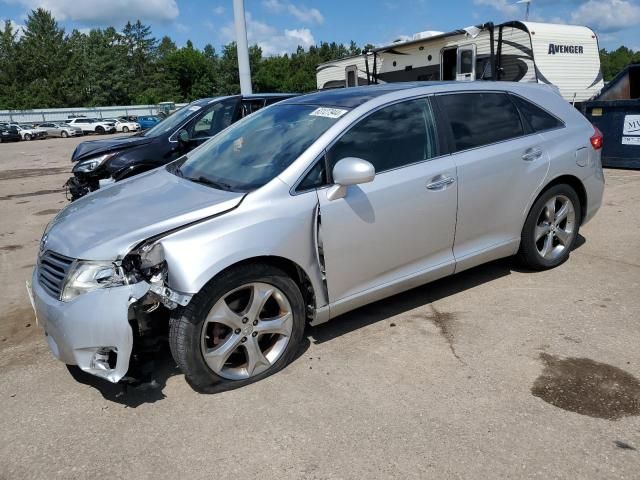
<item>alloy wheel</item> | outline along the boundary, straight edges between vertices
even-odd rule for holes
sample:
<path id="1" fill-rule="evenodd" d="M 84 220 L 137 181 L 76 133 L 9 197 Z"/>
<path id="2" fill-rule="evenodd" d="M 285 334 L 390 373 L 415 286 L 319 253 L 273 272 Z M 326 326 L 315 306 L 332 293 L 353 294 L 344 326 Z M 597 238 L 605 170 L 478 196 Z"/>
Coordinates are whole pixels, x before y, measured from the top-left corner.
<path id="1" fill-rule="evenodd" d="M 203 324 L 201 336 L 201 349 L 204 360 L 214 373 L 226 379 L 239 380 L 250 378 L 267 370 L 282 356 L 289 342 L 293 328 L 293 312 L 289 301 L 283 292 L 275 286 L 260 282 L 253 282 L 232 290 L 221 297 L 210 310 Z"/>
<path id="2" fill-rule="evenodd" d="M 538 217 L 534 231 L 534 242 L 539 255 L 546 260 L 554 260 L 561 256 L 567 248 L 571 247 L 576 231 L 576 218 L 575 209 L 570 199 L 563 195 L 557 195 L 548 200 L 543 207 Z"/>

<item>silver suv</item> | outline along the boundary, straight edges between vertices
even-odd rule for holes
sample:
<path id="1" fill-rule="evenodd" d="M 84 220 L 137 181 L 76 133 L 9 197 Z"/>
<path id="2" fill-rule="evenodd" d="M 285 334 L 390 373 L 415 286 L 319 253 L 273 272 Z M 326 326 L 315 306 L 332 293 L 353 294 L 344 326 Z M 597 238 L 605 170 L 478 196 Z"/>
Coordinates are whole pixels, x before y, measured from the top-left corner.
<path id="1" fill-rule="evenodd" d="M 32 285 L 37 316 L 44 327 L 51 351 L 59 360 L 116 383 L 127 373 L 134 350 L 167 333 L 172 354 L 191 385 L 200 392 L 245 384 L 276 372 L 293 359 L 307 323 L 318 324 L 370 302 L 498 258 L 516 255 L 531 269 L 550 269 L 567 260 L 581 225 L 590 220 L 601 205 L 604 181 L 600 162 L 601 134 L 549 87 L 518 83 L 436 83 L 401 83 L 321 92 L 289 99 L 250 115 L 183 157 L 170 164 L 93 193 L 66 207 L 48 226 L 43 236 Z"/>

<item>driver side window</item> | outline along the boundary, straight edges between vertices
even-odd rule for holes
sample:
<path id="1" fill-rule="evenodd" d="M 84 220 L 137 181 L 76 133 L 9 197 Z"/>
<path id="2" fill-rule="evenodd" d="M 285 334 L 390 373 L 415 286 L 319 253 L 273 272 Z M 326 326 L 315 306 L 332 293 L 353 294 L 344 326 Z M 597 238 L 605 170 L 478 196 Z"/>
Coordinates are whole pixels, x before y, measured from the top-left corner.
<path id="1" fill-rule="evenodd" d="M 298 193 L 327 185 L 330 181 L 325 165 L 327 165 L 330 173 L 337 161 L 347 157 L 354 157 L 369 161 L 374 167 L 377 174 L 393 169 L 430 159 L 437 155 L 437 144 L 434 117 L 430 102 L 426 97 L 390 105 L 374 112 L 360 121 L 343 135 L 329 150 L 327 155 L 328 163 L 323 157 L 309 170 L 296 189 Z"/>
<path id="2" fill-rule="evenodd" d="M 376 174 L 429 159 L 437 155 L 437 148 L 435 124 L 430 102 L 427 98 L 420 98 L 390 105 L 374 112 L 362 120 L 343 135 L 329 151 L 329 170 L 340 160 L 347 157 L 355 157 L 368 161 L 374 166 Z"/>
<path id="3" fill-rule="evenodd" d="M 216 103 L 210 106 L 208 110 L 196 120 L 189 129 L 189 138 L 207 138 L 215 135 L 233 123 L 234 115 L 238 105 L 238 100 L 232 99 L 225 101 Z"/>

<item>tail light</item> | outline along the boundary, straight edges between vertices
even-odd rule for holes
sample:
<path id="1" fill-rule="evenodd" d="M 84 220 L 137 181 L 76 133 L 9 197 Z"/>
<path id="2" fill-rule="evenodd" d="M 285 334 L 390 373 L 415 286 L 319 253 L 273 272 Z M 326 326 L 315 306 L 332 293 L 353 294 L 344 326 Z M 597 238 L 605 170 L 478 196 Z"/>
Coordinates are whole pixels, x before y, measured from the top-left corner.
<path id="1" fill-rule="evenodd" d="M 603 144 L 603 135 L 599 129 L 595 126 L 593 126 L 594 130 L 594 134 L 590 137 L 590 142 L 594 150 L 598 150 L 602 148 Z"/>

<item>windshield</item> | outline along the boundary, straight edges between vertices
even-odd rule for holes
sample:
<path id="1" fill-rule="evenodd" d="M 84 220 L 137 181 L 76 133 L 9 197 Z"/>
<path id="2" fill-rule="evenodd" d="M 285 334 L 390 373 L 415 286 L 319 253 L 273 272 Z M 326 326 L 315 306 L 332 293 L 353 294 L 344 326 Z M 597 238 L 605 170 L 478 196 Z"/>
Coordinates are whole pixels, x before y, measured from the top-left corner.
<path id="1" fill-rule="evenodd" d="M 347 111 L 333 108 L 321 108 L 311 105 L 293 105 L 287 104 L 273 106 L 251 115 L 220 133 L 196 151 L 176 170 L 176 174 L 197 182 L 207 184 L 215 188 L 237 191 L 250 191 L 260 187 L 278 175 L 286 168 Z"/>
<path id="2" fill-rule="evenodd" d="M 149 137 L 154 137 L 165 133 L 174 129 L 183 123 L 196 112 L 202 108 L 201 106 L 192 104 L 179 110 L 158 123 L 151 128 L 141 133 L 140 136 Z"/>

